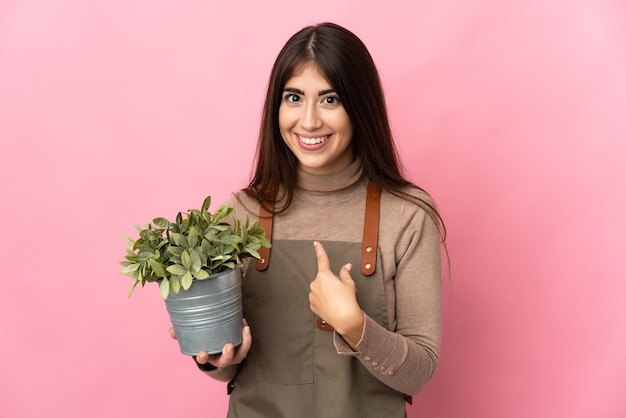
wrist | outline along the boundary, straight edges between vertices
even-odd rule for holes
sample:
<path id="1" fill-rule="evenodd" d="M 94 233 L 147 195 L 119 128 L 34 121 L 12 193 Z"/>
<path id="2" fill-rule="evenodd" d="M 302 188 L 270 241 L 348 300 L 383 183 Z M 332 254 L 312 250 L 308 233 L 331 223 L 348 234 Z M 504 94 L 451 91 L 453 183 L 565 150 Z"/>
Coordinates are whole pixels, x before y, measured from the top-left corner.
<path id="1" fill-rule="evenodd" d="M 335 328 L 336 330 L 351 347 L 353 350 L 358 351 L 357 346 L 360 342 L 362 338 L 364 330 L 365 322 L 365 315 L 363 311 L 359 310 L 358 315 L 355 316 L 355 318 L 347 322 L 347 327 L 340 329 Z"/>

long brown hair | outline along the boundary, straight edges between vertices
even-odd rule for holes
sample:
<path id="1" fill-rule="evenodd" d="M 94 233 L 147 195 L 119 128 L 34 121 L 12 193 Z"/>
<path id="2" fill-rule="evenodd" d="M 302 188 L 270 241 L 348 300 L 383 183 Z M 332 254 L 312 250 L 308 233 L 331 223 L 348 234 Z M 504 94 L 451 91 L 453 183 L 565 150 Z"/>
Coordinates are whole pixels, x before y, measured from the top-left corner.
<path id="1" fill-rule="evenodd" d="M 404 178 L 402 174 L 388 119 L 385 101 L 377 69 L 369 52 L 360 39 L 347 29 L 332 23 L 323 23 L 318 25 L 305 27 L 290 38 L 280 52 L 273 66 L 266 95 L 256 154 L 256 162 L 251 180 L 245 192 L 262 203 L 276 199 L 275 192 L 280 189 L 284 194 L 280 201 L 285 203 L 277 211 L 284 211 L 290 206 L 297 180 L 298 160 L 285 144 L 281 136 L 278 121 L 278 116 L 283 90 L 287 81 L 307 64 L 312 62 L 327 79 L 340 98 L 353 126 L 352 146 L 354 155 L 361 159 L 364 177 L 370 182 L 377 184 L 392 193 L 414 202 L 424 209 L 440 227 L 444 239 L 445 227 L 435 207 L 430 202 L 407 194 L 406 190 L 410 187 L 420 188 Z"/>

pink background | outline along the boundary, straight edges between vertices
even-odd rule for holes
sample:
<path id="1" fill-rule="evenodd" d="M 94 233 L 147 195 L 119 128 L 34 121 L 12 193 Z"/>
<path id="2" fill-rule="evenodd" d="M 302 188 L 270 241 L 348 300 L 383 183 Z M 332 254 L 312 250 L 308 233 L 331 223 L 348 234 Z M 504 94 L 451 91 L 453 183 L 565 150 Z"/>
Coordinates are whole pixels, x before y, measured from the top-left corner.
<path id="1" fill-rule="evenodd" d="M 446 281 L 443 346 L 437 375 L 409 409 L 409 417 L 469 418 L 502 417 L 626 417 L 626 285 L 624 270 L 626 248 L 626 6 L 623 0 L 472 0 L 376 1 L 162 1 L 5 0 L 0 3 L 0 149 L 3 284 L 0 288 L 0 417 L 222 417 L 228 404 L 224 385 L 204 377 L 169 338 L 167 313 L 155 287 L 138 290 L 130 300 L 125 297 L 131 281 L 117 273 L 126 246 L 122 236 L 134 234 L 133 225 L 200 205 L 207 193 L 217 202 L 245 184 L 250 171 L 264 93 L 271 65 L 286 38 L 304 25 L 330 19 L 351 29 L 367 44 L 382 74 L 395 135 L 410 178 L 428 189 L 438 201 L 448 226 L 452 273 Z"/>

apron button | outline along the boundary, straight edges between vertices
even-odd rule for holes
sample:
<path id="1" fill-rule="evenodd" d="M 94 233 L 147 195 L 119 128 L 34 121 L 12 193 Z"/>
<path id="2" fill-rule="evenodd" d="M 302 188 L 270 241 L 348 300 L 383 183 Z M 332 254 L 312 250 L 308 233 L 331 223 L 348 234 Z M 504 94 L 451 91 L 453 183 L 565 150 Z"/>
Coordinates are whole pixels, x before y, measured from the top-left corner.
<path id="1" fill-rule="evenodd" d="M 364 267 L 368 270 L 371 269 L 372 265 L 370 263 L 366 263 Z"/>
<path id="2" fill-rule="evenodd" d="M 333 327 L 324 320 L 322 320 L 321 318 L 317 320 L 317 326 L 320 330 L 327 331 L 333 331 L 334 329 Z"/>

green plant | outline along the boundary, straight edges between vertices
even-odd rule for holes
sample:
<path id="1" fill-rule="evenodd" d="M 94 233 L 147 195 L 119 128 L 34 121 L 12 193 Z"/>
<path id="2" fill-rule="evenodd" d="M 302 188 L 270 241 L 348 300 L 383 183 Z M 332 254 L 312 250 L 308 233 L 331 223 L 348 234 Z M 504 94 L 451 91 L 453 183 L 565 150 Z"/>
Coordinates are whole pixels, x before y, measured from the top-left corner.
<path id="1" fill-rule="evenodd" d="M 125 258 L 120 264 L 125 267 L 119 272 L 132 278 L 133 282 L 128 297 L 140 282 L 142 287 L 148 282 L 160 282 L 160 295 L 167 300 L 170 290 L 178 294 L 181 288 L 186 290 L 190 288 L 194 280 L 203 280 L 214 274 L 241 267 L 245 258 L 261 259 L 258 249 L 271 246 L 258 222 L 250 224 L 247 216 L 244 223 L 234 217 L 229 224 L 225 219 L 233 212 L 233 207 L 222 206 L 213 214 L 209 212 L 211 197 L 207 195 L 200 210 L 192 209 L 184 213 L 179 212 L 174 223 L 162 217 L 155 218 L 143 228 L 136 225 L 139 235 L 137 240 L 124 237 L 129 246 Z"/>

